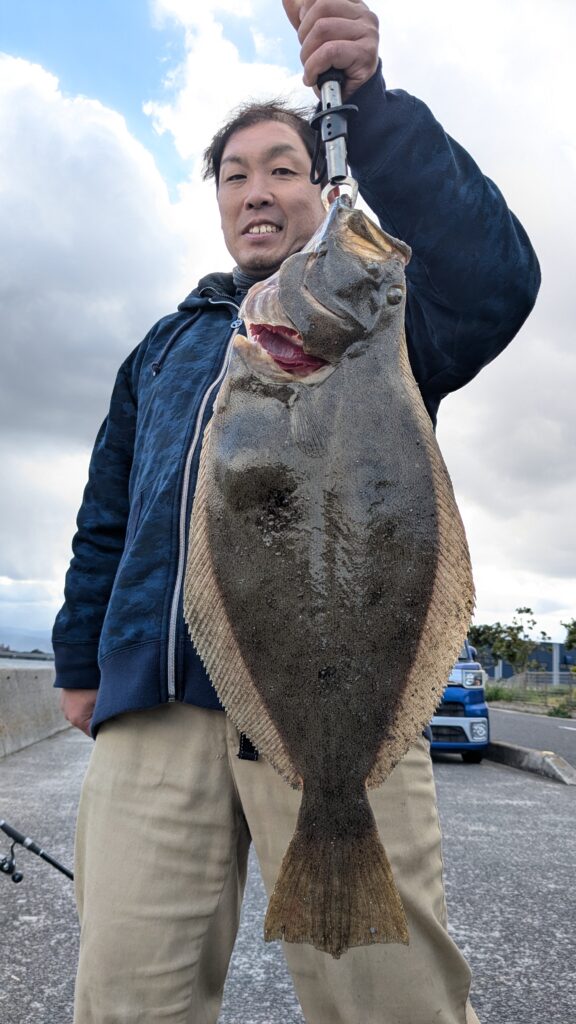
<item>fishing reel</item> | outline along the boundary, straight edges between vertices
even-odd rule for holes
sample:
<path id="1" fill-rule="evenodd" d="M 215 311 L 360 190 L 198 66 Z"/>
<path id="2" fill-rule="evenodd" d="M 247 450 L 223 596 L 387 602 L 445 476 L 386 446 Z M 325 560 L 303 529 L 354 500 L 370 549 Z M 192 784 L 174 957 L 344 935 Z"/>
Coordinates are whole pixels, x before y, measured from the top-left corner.
<path id="1" fill-rule="evenodd" d="M 16 870 L 15 854 L 14 853 L 15 842 L 13 842 L 10 849 L 10 854 L 0 859 L 0 872 L 1 872 L 11 877 L 11 880 L 15 883 L 21 882 L 24 876 L 22 872 Z"/>
<path id="2" fill-rule="evenodd" d="M 10 877 L 15 884 L 23 880 L 23 873 L 16 868 L 15 855 L 15 845 L 19 844 L 41 858 L 70 879 L 74 878 L 73 873 L 43 849 L 32 839 L 24 835 L 10 825 L 4 819 L 0 819 L 0 828 L 12 841 L 9 855 L 0 858 L 0 872 Z"/>

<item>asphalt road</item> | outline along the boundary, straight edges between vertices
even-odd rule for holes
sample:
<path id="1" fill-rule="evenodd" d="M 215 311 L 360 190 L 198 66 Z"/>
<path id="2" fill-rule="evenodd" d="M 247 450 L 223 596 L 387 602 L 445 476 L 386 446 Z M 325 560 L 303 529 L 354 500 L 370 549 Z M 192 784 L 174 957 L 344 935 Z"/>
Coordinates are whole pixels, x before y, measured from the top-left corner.
<path id="1" fill-rule="evenodd" d="M 576 965 L 574 867 L 576 860 L 575 789 L 487 762 L 474 767 L 448 757 L 435 765 L 443 830 L 447 893 L 451 930 L 474 970 L 473 999 L 482 1024 L 569 1024 L 576 1019 Z M 0 1024 L 70 1024 L 77 929 L 71 882 L 20 847 L 17 860 L 26 877 L 19 886 L 0 875 Z M 0 815 L 37 840 L 66 865 L 71 866 L 74 816 L 81 779 L 91 744 L 80 734 L 70 730 L 0 761 Z M 261 937 L 265 900 L 256 864 L 252 863 L 241 927 L 226 988 L 219 1024 L 304 1024 L 278 944 L 264 944 Z M 7 852 L 9 843 L 0 832 L 0 856 Z"/>
<path id="2" fill-rule="evenodd" d="M 490 716 L 491 738 L 497 741 L 509 742 L 517 745 L 540 750 L 551 751 L 563 757 L 570 764 L 576 768 L 576 719 L 565 719 L 511 710 L 498 710 L 497 706 L 490 704 Z"/>

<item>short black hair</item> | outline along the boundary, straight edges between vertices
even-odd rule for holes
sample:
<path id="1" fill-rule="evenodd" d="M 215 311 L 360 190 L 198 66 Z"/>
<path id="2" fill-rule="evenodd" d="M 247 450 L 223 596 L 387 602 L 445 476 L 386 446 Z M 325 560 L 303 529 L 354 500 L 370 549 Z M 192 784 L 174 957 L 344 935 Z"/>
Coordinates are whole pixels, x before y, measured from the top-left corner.
<path id="1" fill-rule="evenodd" d="M 214 178 L 218 189 L 221 162 L 225 147 L 232 135 L 238 131 L 265 122 L 275 121 L 287 125 L 296 131 L 303 143 L 312 161 L 316 142 L 316 131 L 308 121 L 315 108 L 293 107 L 281 99 L 275 99 L 268 102 L 247 102 L 233 110 L 229 119 L 216 133 L 203 155 L 203 180 Z"/>

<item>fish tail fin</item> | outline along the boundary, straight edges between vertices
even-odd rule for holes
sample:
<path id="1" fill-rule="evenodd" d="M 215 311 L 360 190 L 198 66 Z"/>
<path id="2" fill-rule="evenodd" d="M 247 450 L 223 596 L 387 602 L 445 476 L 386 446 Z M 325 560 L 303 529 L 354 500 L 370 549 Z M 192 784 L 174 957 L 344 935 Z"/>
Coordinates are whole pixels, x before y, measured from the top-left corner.
<path id="1" fill-rule="evenodd" d="M 270 900 L 264 927 L 266 942 L 278 939 L 296 943 L 307 943 L 337 958 L 350 947 L 380 943 L 408 943 L 407 923 L 401 899 L 393 879 L 390 865 L 370 811 L 371 822 L 360 833 L 355 829 L 330 835 L 330 829 L 324 837 L 313 835 L 299 825 L 286 852 L 276 884 Z"/>

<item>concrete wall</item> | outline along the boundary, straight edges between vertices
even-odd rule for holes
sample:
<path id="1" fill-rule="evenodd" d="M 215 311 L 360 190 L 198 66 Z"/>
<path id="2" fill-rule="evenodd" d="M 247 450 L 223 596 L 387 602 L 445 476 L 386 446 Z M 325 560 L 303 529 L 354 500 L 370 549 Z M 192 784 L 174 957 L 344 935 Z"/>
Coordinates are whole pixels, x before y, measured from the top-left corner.
<path id="1" fill-rule="evenodd" d="M 0 667 L 0 758 L 68 727 L 68 725 L 59 708 L 59 691 L 53 688 L 54 672 L 53 667 L 43 666 L 28 668 L 12 668 L 8 665 Z"/>

